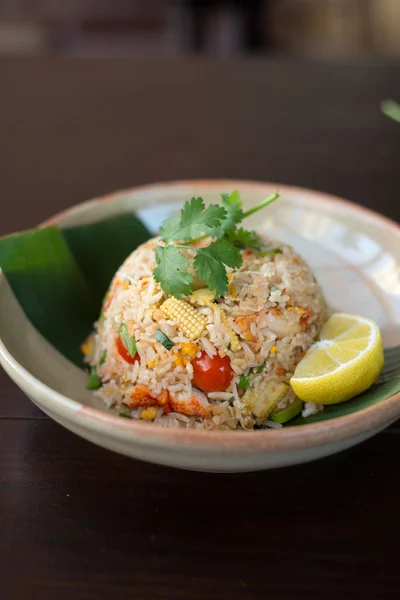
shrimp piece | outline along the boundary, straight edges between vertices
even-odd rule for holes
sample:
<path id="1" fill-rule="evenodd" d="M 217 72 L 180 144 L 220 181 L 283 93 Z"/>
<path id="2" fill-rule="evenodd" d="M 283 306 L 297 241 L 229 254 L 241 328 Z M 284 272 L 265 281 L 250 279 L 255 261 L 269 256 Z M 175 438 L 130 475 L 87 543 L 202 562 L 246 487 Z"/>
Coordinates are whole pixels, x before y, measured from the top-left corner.
<path id="1" fill-rule="evenodd" d="M 240 334 L 243 339 L 247 341 L 253 341 L 255 338 L 251 331 L 251 324 L 257 321 L 258 313 L 253 313 L 253 314 L 242 316 L 235 319 L 235 323 L 238 325 L 241 330 Z"/>
<path id="2" fill-rule="evenodd" d="M 313 315 L 311 309 L 307 309 L 301 317 L 300 320 L 300 324 L 303 328 L 304 329 L 306 328 L 310 319 Z"/>
<path id="3" fill-rule="evenodd" d="M 205 395 L 198 390 L 193 390 L 192 395 L 189 400 L 177 400 L 171 397 L 168 390 L 164 390 L 156 397 L 152 396 L 149 388 L 145 385 L 139 384 L 134 389 L 131 395 L 132 402 L 128 403 L 130 408 L 134 408 L 138 406 L 162 406 L 166 413 L 173 411 L 189 416 L 193 416 L 207 418 L 211 417 L 211 407 Z"/>
<path id="4" fill-rule="evenodd" d="M 153 397 L 149 388 L 144 385 L 140 384 L 135 386 L 134 390 L 132 391 L 131 396 L 132 401 L 127 405 L 131 408 L 134 408 L 138 406 L 154 406 L 158 404 L 157 398 Z"/>
<path id="5" fill-rule="evenodd" d="M 288 335 L 292 335 L 296 334 L 300 332 L 302 328 L 299 323 L 290 323 L 285 317 L 280 309 L 276 307 L 272 307 L 265 313 L 267 318 L 265 325 L 270 331 L 276 335 L 278 339 L 284 337 Z"/>
<path id="6" fill-rule="evenodd" d="M 176 412 L 190 416 L 200 417 L 205 418 L 209 418 L 211 415 L 211 407 L 209 403 L 205 394 L 198 390 L 193 389 L 191 398 L 187 400 L 176 400 L 171 398 L 170 403 L 171 408 Z"/>

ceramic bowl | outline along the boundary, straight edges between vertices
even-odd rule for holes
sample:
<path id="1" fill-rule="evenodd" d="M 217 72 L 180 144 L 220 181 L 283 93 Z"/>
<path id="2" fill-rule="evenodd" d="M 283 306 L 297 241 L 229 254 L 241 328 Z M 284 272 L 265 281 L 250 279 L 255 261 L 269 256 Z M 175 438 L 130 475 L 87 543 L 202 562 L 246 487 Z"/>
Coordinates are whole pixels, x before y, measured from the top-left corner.
<path id="1" fill-rule="evenodd" d="M 80 436 L 99 445 L 128 456 L 160 464 L 201 471 L 235 472 L 265 469 L 306 462 L 346 449 L 376 434 L 400 416 L 400 394 L 395 395 L 367 409 L 328 421 L 268 431 L 209 431 L 163 428 L 150 423 L 123 419 L 111 413 L 85 389 L 86 375 L 62 356 L 37 332 L 24 315 L 4 277 L 0 275 L 0 360 L 6 371 L 31 400 L 53 419 Z M 373 318 L 380 325 L 386 347 L 398 344 L 400 337 L 400 227 L 389 220 L 346 201 L 313 191 L 273 184 L 241 181 L 186 181 L 135 188 L 86 202 L 56 216 L 46 222 L 65 227 L 92 222 L 131 210 L 137 211 L 154 233 L 161 221 L 191 196 L 202 196 L 208 201 L 218 201 L 221 191 L 239 190 L 247 207 L 257 203 L 278 188 L 283 198 L 246 223 L 292 245 L 311 265 L 323 289 L 330 308 L 335 311 L 355 312 Z M 18 330 L 12 325 L 16 322 L 20 323 Z M 20 337 L 21 326 L 26 334 Z"/>

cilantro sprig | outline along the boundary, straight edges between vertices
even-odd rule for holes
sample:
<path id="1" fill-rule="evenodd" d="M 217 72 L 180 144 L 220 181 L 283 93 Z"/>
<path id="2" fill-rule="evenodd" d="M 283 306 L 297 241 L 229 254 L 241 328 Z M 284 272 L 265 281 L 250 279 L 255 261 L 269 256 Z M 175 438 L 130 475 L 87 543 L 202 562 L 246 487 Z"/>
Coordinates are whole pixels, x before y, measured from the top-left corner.
<path id="1" fill-rule="evenodd" d="M 268 205 L 279 197 L 278 193 L 273 194 L 258 205 L 244 212 L 239 193 L 235 191 L 230 194 L 221 194 L 221 205 L 205 205 L 202 198 L 194 198 L 184 204 L 180 214 L 165 220 L 160 229 L 161 240 L 165 243 L 156 247 L 156 258 L 157 266 L 154 272 L 154 278 L 160 285 L 165 294 L 177 297 L 191 294 L 195 275 L 219 296 L 226 293 L 228 286 L 227 267 L 240 268 L 243 261 L 240 251 L 247 248 L 259 250 L 261 243 L 257 233 L 236 227 L 242 220 Z M 205 247 L 196 247 L 195 243 L 206 238 L 211 238 L 211 243 Z M 194 253 L 193 260 L 189 259 L 186 250 L 192 250 L 189 256 Z"/>

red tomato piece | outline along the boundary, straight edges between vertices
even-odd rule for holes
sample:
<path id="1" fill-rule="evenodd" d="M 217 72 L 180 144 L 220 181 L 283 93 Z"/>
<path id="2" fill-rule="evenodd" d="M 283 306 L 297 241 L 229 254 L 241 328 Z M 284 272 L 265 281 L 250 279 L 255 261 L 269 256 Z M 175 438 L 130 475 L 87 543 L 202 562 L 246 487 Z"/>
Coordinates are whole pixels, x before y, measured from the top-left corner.
<path id="1" fill-rule="evenodd" d="M 134 364 L 137 361 L 141 362 L 140 361 L 140 357 L 137 351 L 133 357 L 129 354 L 129 353 L 121 337 L 119 335 L 116 342 L 116 347 L 119 354 L 126 362 L 130 364 Z"/>
<path id="2" fill-rule="evenodd" d="M 191 363 L 193 367 L 193 382 L 196 387 L 205 392 L 225 391 L 232 380 L 233 374 L 230 360 L 228 356 L 221 358 L 218 354 L 211 358 L 207 354 L 204 350 L 200 357 L 193 359 Z"/>

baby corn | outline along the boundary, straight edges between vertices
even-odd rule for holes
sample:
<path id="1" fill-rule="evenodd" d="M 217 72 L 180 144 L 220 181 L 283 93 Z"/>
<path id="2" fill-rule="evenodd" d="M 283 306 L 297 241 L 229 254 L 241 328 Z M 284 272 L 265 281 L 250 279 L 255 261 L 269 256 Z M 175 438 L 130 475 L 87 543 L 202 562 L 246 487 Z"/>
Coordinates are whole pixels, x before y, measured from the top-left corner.
<path id="1" fill-rule="evenodd" d="M 206 318 L 202 315 L 193 307 L 188 303 L 180 299 L 174 297 L 170 297 L 161 305 L 160 309 L 166 317 L 176 322 L 185 336 L 192 340 L 198 339 L 206 327 L 207 323 Z"/>

